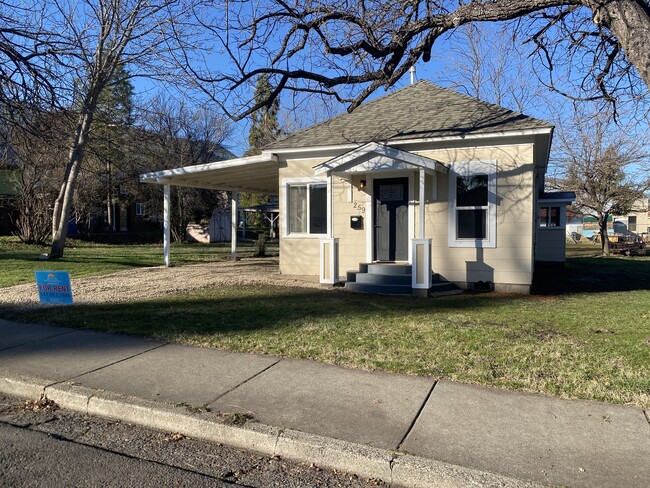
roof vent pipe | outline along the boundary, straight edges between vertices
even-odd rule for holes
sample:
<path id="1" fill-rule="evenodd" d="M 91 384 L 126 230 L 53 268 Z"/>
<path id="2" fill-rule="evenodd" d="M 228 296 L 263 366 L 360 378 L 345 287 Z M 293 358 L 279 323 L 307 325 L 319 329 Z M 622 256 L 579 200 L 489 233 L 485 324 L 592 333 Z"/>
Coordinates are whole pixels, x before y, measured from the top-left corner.
<path id="1" fill-rule="evenodd" d="M 410 76 L 410 84 L 414 84 L 415 82 L 415 66 L 413 65 L 409 68 Z"/>

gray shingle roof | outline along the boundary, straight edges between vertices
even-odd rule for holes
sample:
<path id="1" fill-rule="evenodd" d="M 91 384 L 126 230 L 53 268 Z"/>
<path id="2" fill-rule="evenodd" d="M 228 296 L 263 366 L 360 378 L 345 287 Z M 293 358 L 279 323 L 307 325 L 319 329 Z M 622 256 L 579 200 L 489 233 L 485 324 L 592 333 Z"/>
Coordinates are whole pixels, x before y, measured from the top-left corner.
<path id="1" fill-rule="evenodd" d="M 361 105 L 351 113 L 345 113 L 300 131 L 290 134 L 284 138 L 269 145 L 265 149 L 275 149 L 298 148 L 347 144 L 364 144 L 370 142 L 383 142 L 415 139 L 531 129 L 551 129 L 551 124 L 438 86 L 428 81 L 420 81 L 402 89 Z"/>

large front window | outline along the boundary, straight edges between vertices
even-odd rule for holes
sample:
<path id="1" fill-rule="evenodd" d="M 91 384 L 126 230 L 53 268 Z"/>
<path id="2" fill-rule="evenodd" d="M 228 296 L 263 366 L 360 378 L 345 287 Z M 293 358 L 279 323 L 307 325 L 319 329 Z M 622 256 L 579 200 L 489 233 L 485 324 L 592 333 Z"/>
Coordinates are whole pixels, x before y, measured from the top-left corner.
<path id="1" fill-rule="evenodd" d="M 289 235 L 294 234 L 327 234 L 327 185 L 324 183 L 311 183 L 309 184 L 291 184 L 287 186 L 288 194 L 288 225 L 287 232 Z"/>
<path id="2" fill-rule="evenodd" d="M 458 176 L 456 180 L 456 191 L 457 235 L 457 239 L 485 239 L 487 235 L 488 184 L 488 174 L 477 174 L 469 176 Z"/>
<path id="3" fill-rule="evenodd" d="M 450 173 L 449 230 L 449 247 L 495 247 L 496 243 L 496 162 L 470 161 L 454 163 Z"/>

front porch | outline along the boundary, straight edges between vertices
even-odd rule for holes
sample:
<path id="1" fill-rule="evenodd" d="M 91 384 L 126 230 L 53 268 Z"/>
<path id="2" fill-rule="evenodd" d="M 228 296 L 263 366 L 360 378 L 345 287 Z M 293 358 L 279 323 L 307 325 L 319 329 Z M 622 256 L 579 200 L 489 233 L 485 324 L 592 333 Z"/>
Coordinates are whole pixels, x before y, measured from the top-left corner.
<path id="1" fill-rule="evenodd" d="M 453 285 L 439 282 L 439 275 L 432 273 L 431 238 L 426 235 L 426 208 L 428 203 L 438 200 L 438 174 L 447 174 L 449 168 L 438 161 L 382 144 L 370 143 L 314 167 L 314 175 L 326 175 L 328 192 L 328 234 L 320 239 L 320 282 L 332 284 L 339 282 L 340 256 L 348 254 L 348 248 L 359 247 L 360 242 L 365 242 L 365 255 L 358 271 L 347 271 L 346 288 L 355 291 L 378 293 L 427 295 L 434 287 L 446 292 Z M 356 212 L 350 216 L 350 202 Z M 343 194 L 342 188 L 347 187 L 347 198 Z M 349 229 L 346 221 L 349 217 Z"/>

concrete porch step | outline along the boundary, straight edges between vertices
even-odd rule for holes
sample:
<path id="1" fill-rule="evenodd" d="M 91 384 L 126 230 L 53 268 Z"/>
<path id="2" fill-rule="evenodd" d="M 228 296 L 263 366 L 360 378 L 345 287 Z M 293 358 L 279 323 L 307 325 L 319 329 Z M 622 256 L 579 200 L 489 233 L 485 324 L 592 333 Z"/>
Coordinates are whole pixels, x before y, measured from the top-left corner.
<path id="1" fill-rule="evenodd" d="M 345 289 L 356 292 L 381 294 L 402 295 L 413 294 L 412 284 L 412 268 L 411 264 L 393 263 L 360 263 L 358 271 L 347 271 Z M 420 290 L 427 295 L 431 293 L 435 296 L 457 290 L 456 286 L 447 282 L 442 282 L 439 273 L 432 273 L 432 279 L 433 287 L 429 290 Z"/>
<path id="2" fill-rule="evenodd" d="M 355 292 L 391 295 L 412 295 L 412 289 L 410 285 L 372 284 L 368 283 L 346 282 L 345 289 Z"/>

